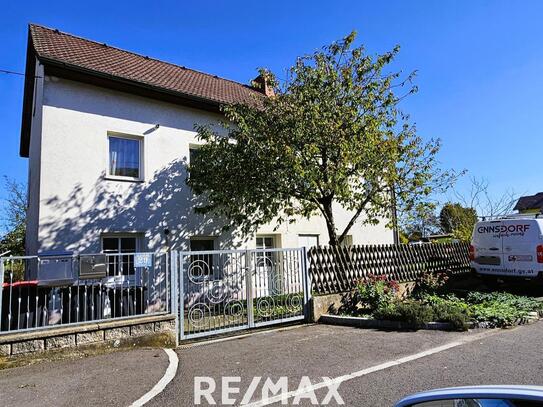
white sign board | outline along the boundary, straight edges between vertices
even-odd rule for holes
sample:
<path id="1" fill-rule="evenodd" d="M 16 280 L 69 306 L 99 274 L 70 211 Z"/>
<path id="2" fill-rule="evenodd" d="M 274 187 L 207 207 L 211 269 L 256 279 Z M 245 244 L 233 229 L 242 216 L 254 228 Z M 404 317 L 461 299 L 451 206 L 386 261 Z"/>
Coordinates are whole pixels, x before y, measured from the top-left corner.
<path id="1" fill-rule="evenodd" d="M 152 267 L 152 263 L 153 255 L 152 253 L 135 253 L 134 256 L 134 267 L 139 268 L 141 267 L 146 268 Z"/>

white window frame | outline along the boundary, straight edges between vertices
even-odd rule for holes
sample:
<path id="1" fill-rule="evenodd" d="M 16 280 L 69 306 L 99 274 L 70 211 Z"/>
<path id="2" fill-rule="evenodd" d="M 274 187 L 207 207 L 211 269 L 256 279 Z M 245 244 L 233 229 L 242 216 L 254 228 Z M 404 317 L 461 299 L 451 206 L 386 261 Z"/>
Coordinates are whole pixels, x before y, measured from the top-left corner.
<path id="1" fill-rule="evenodd" d="M 298 235 L 298 239 L 303 238 L 311 237 L 313 238 L 317 237 L 316 238 L 317 243 L 316 246 L 320 246 L 320 235 L 315 233 L 301 233 L 299 234 Z"/>
<path id="2" fill-rule="evenodd" d="M 275 249 L 278 248 L 277 241 L 278 243 L 277 236 L 272 234 L 268 235 L 262 234 L 261 236 L 260 234 L 255 236 L 255 245 L 256 249 L 262 249 L 261 247 L 258 247 L 257 243 L 257 239 L 262 238 L 262 239 L 271 238 L 272 240 L 272 245 L 271 249 Z M 270 248 L 267 247 L 263 249 L 270 249 Z"/>
<path id="3" fill-rule="evenodd" d="M 124 238 L 136 238 L 136 247 L 135 252 L 141 252 L 143 248 L 143 240 L 144 234 L 139 232 L 109 232 L 100 234 L 100 244 L 101 252 L 102 254 L 104 249 L 103 244 L 103 238 L 115 238 L 119 239 Z"/>
<path id="4" fill-rule="evenodd" d="M 143 247 L 143 234 L 138 232 L 126 232 L 118 233 L 112 232 L 110 233 L 102 233 L 100 236 L 100 243 L 101 253 L 106 255 L 107 258 L 108 255 L 114 254 L 114 261 L 116 264 L 121 263 L 121 276 L 122 274 L 122 257 L 117 255 L 122 254 L 128 255 L 136 253 L 141 252 Z M 118 247 L 121 248 L 121 244 L 120 239 L 127 238 L 135 238 L 135 251 L 132 253 L 104 253 L 104 239 L 109 239 L 118 239 Z M 118 272 L 113 276 L 109 276 L 109 263 L 107 264 L 108 270 L 108 276 L 111 277 L 119 276 Z M 132 272 L 126 275 L 134 275 Z M 119 267 L 117 264 L 116 269 Z"/>
<path id="5" fill-rule="evenodd" d="M 106 174 L 105 178 L 110 180 L 125 181 L 140 182 L 144 181 L 144 160 L 145 156 L 144 151 L 144 137 L 141 135 L 130 134 L 122 133 L 114 131 L 107 131 L 106 150 Z M 110 159 L 110 138 L 117 138 L 122 139 L 135 140 L 139 142 L 139 158 L 138 177 L 130 177 L 124 176 L 114 175 L 110 173 L 111 166 Z"/>
<path id="6" fill-rule="evenodd" d="M 347 235 L 346 235 L 344 240 L 342 244 L 340 245 L 343 247 L 348 247 L 354 245 L 353 240 L 353 236 L 349 234 Z"/>

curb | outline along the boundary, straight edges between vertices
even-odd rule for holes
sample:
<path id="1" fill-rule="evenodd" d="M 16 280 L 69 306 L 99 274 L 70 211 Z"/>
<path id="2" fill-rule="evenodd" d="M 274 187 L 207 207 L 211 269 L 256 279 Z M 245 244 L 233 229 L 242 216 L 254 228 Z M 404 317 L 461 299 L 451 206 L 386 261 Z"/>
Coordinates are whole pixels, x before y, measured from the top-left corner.
<path id="1" fill-rule="evenodd" d="M 371 318 L 344 316 L 340 316 L 325 314 L 320 317 L 318 322 L 321 323 L 333 325 L 352 326 L 356 327 L 374 329 L 414 330 L 420 329 L 429 330 L 457 330 L 451 323 L 445 322 L 432 322 L 425 324 L 421 327 L 416 325 L 401 321 L 379 320 Z"/>
<path id="2" fill-rule="evenodd" d="M 380 320 L 364 317 L 342 316 L 325 314 L 320 317 L 318 322 L 324 324 L 356 327 L 370 329 L 408 330 L 431 330 L 454 331 L 459 331 L 453 324 L 446 322 L 430 322 L 423 325 L 419 326 L 402 321 Z M 505 329 L 517 326 L 532 324 L 537 322 L 542 318 L 531 318 L 529 317 L 518 320 L 510 327 L 505 327 Z M 471 322 L 468 329 L 494 329 L 495 327 L 483 322 Z"/>

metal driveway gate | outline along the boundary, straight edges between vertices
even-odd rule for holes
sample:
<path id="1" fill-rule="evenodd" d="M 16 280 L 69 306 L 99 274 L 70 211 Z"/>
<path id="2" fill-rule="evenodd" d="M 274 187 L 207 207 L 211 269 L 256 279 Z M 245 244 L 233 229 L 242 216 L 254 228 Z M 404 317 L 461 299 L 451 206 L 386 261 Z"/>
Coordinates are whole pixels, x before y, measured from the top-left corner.
<path id="1" fill-rule="evenodd" d="M 185 339 L 212 335 L 231 331 L 299 320 L 303 320 L 307 312 L 307 305 L 310 297 L 309 282 L 306 264 L 306 248 L 295 249 L 267 249 L 178 252 L 173 254 L 172 264 L 175 277 L 179 295 L 171 296 L 180 303 L 174 305 L 178 310 L 178 319 L 180 338 Z"/>

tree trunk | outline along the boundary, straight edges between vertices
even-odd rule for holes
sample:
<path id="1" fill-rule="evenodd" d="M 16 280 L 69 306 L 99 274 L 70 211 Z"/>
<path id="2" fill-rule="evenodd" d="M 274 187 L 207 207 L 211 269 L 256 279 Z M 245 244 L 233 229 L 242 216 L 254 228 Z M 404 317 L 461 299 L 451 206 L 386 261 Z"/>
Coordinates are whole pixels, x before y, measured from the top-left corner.
<path id="1" fill-rule="evenodd" d="M 338 246 L 339 244 L 335 223 L 334 219 L 334 215 L 332 207 L 332 199 L 327 199 L 322 202 L 323 209 L 325 216 L 326 224 L 329 236 L 329 246 Z"/>

